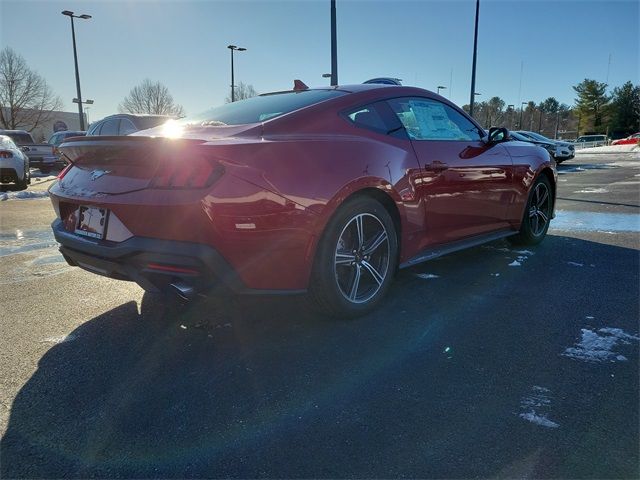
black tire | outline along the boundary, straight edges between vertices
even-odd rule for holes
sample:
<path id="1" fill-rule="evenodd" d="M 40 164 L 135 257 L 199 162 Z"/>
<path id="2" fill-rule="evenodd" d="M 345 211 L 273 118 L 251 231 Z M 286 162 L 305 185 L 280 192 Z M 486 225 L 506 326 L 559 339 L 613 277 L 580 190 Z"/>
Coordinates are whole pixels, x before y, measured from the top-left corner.
<path id="1" fill-rule="evenodd" d="M 20 180 L 16 181 L 16 188 L 19 190 L 24 190 L 28 188 L 28 184 L 30 183 L 30 176 L 26 170 L 23 175 L 23 180 L 19 181 Z"/>
<path id="2" fill-rule="evenodd" d="M 398 241 L 395 225 L 389 213 L 382 204 L 368 196 L 353 197 L 340 207 L 326 227 L 317 249 L 310 285 L 310 296 L 316 305 L 322 312 L 331 316 L 352 318 L 366 314 L 375 308 L 387 293 L 396 271 L 398 258 Z"/>
<path id="3" fill-rule="evenodd" d="M 521 227 L 518 234 L 509 238 L 512 243 L 522 245 L 535 245 L 540 243 L 545 237 L 548 230 L 553 209 L 553 200 L 551 184 L 545 175 L 541 174 L 536 180 L 531 188 L 523 216 Z"/>

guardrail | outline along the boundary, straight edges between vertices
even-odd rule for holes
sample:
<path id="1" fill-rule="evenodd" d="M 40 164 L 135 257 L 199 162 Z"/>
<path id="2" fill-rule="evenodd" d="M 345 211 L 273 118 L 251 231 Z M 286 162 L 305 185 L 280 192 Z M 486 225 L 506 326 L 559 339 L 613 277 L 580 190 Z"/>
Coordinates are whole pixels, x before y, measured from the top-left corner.
<path id="1" fill-rule="evenodd" d="M 606 142 L 602 141 L 595 141 L 591 142 L 582 142 L 572 143 L 573 147 L 574 146 L 575 150 L 580 150 L 580 149 L 596 147 L 601 146 L 606 146 L 607 144 Z"/>

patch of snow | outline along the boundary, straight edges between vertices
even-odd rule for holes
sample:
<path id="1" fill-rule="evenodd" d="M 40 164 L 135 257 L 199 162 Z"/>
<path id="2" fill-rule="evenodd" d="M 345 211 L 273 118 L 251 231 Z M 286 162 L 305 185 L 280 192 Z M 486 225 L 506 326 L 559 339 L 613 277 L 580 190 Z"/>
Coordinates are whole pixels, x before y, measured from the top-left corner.
<path id="1" fill-rule="evenodd" d="M 621 355 L 617 355 L 616 358 L 616 360 L 621 361 L 626 361 L 628 360 L 625 356 Z"/>
<path id="2" fill-rule="evenodd" d="M 534 252 L 527 250 L 516 250 L 516 254 L 517 253 L 521 255 L 534 255 Z"/>
<path id="3" fill-rule="evenodd" d="M 0 201 L 3 201 L 17 199 L 29 199 L 46 198 L 49 196 L 48 191 L 36 191 L 22 190 L 24 191 L 10 192 L 6 192 L 0 193 Z"/>
<path id="4" fill-rule="evenodd" d="M 632 341 L 640 341 L 640 337 L 629 334 L 618 328 L 605 327 L 598 330 L 581 329 L 581 340 L 573 346 L 568 348 L 560 355 L 573 359 L 593 363 L 601 363 L 607 361 L 623 361 L 627 358 L 612 351 L 619 345 L 630 345 Z M 622 356 L 624 360 L 617 358 Z"/>
<path id="5" fill-rule="evenodd" d="M 609 193 L 609 190 L 608 190 L 604 188 L 596 188 L 588 187 L 581 190 L 575 191 L 572 193 Z"/>
<path id="6" fill-rule="evenodd" d="M 587 316 L 584 318 L 591 320 L 595 318 L 596 317 L 591 316 Z"/>
<path id="7" fill-rule="evenodd" d="M 549 428 L 558 428 L 559 424 L 550 420 L 544 415 L 538 415 L 531 412 L 521 413 L 520 412 L 519 416 L 524 419 L 532 423 Z"/>
<path id="8" fill-rule="evenodd" d="M 515 260 L 511 263 L 507 265 L 512 267 L 521 266 L 521 262 L 517 261 L 519 260 Z"/>
<path id="9" fill-rule="evenodd" d="M 416 274 L 416 277 L 423 279 L 432 279 L 439 278 L 439 276 L 434 274 L 424 273 L 418 273 L 420 274 Z"/>
<path id="10" fill-rule="evenodd" d="M 500 273 L 492 273 L 489 275 L 497 277 L 500 276 Z"/>
<path id="11" fill-rule="evenodd" d="M 578 267 L 583 267 L 584 265 L 584 264 L 576 262 L 570 261 L 568 261 L 567 264 L 570 265 Z"/>
<path id="12" fill-rule="evenodd" d="M 550 394 L 550 389 L 536 385 L 531 388 L 532 393 L 523 397 L 520 403 L 520 409 L 521 411 L 518 416 L 534 424 L 548 428 L 559 428 L 559 424 L 549 419 L 546 412 L 551 406 L 551 398 L 547 395 Z"/>
<path id="13" fill-rule="evenodd" d="M 72 341 L 76 339 L 78 335 L 70 334 L 68 335 L 62 335 L 45 338 L 41 343 L 51 343 L 58 344 Z"/>

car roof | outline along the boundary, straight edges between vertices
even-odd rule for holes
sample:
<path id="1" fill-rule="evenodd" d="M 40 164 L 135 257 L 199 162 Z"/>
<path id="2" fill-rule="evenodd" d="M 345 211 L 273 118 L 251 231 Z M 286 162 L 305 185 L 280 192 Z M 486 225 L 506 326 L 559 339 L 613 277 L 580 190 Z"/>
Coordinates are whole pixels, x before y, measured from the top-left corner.
<path id="1" fill-rule="evenodd" d="M 29 134 L 29 132 L 25 130 L 16 130 L 4 129 L 0 129 L 0 134 L 9 134 L 14 133 L 25 134 L 23 133 Z"/>

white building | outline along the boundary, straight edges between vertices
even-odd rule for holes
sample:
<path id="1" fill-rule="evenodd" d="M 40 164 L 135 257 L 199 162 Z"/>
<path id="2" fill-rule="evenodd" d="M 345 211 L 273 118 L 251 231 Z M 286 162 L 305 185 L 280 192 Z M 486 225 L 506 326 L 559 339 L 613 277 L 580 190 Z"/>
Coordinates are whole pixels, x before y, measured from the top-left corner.
<path id="1" fill-rule="evenodd" d="M 43 142 L 48 140 L 55 131 L 70 130 L 80 130 L 80 125 L 78 112 L 73 112 L 53 111 L 50 115 L 46 116 L 46 120 L 41 122 L 35 129 L 32 125 L 26 125 L 18 127 L 17 129 L 26 130 L 30 132 L 36 142 Z M 3 113 L 5 118 L 10 117 L 8 108 L 3 107 Z M 87 119 L 85 113 L 85 129 L 87 124 Z"/>

